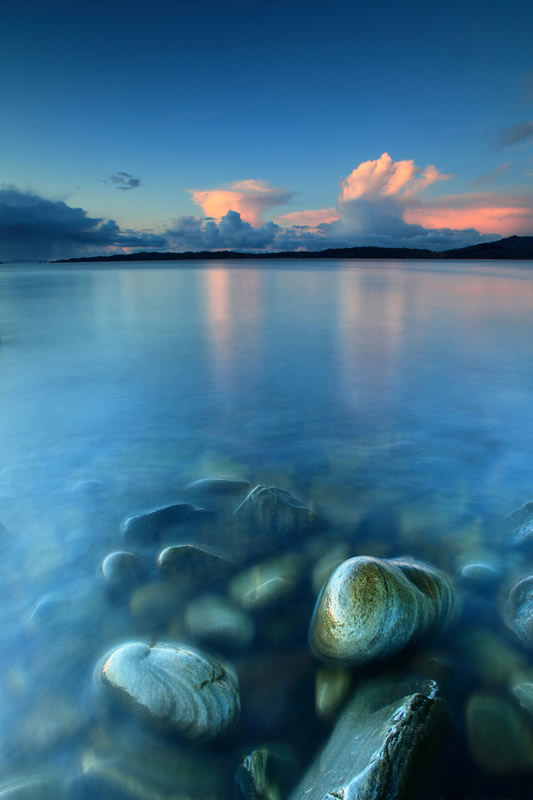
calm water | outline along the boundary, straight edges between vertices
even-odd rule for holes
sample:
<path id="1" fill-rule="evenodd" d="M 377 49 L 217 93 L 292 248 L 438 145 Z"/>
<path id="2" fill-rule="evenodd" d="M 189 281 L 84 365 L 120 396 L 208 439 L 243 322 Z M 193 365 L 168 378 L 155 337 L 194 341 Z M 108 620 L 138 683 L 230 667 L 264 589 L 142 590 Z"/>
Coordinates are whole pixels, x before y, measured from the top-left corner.
<path id="1" fill-rule="evenodd" d="M 425 645 L 424 655 L 439 662 L 449 684 L 454 734 L 443 748 L 458 777 L 440 786 L 441 797 L 527 797 L 522 776 L 533 770 L 533 752 L 499 775 L 470 755 L 464 708 L 473 692 L 483 691 L 507 704 L 514 673 L 486 668 L 496 659 L 532 671 L 531 656 L 502 622 L 501 611 L 509 586 L 533 566 L 529 557 L 512 548 L 497 525 L 501 517 L 533 496 L 533 267 L 528 263 L 499 262 L 279 262 L 273 268 L 250 261 L 234 267 L 225 262 L 163 268 L 148 264 L 122 269 L 17 264 L 0 266 L 0 520 L 4 526 L 0 572 L 4 592 L 0 618 L 4 640 L 0 653 L 2 695 L 0 764 L 5 784 L 24 772 L 69 781 L 115 747 L 122 765 L 135 748 L 153 746 L 159 754 L 173 743 L 138 743 L 135 726 L 113 716 L 92 686 L 93 665 L 113 645 L 141 635 L 168 639 L 180 626 L 178 611 L 170 614 L 156 577 L 149 578 L 152 596 L 110 602 L 96 573 L 104 555 L 121 547 L 120 520 L 158 505 L 187 499 L 183 487 L 198 478 L 226 476 L 285 488 L 312 505 L 324 520 L 324 531 L 303 548 L 308 574 L 326 549 L 388 557 L 405 553 L 429 561 L 455 575 L 467 563 L 481 560 L 500 570 L 498 587 L 476 589 L 457 583 L 464 596 L 462 617 L 441 647 Z M 231 772 L 238 756 L 267 741 L 293 767 L 287 785 L 297 779 L 334 723 L 313 719 L 316 664 L 305 655 L 306 623 L 313 606 L 312 590 L 302 578 L 280 617 L 293 616 L 293 633 L 266 633 L 280 625 L 279 612 L 261 617 L 252 645 L 217 646 L 238 668 L 244 688 L 259 680 L 266 702 L 249 701 L 240 739 L 193 754 L 192 762 L 217 757 Z M 273 711 L 266 680 L 249 677 L 260 659 L 279 686 L 293 682 Z M 516 702 L 521 746 L 528 749 L 533 720 Z M 168 794 L 163 784 L 124 797 L 184 797 Z M 416 671 L 420 653 L 410 653 L 411 662 L 397 664 L 397 670 Z M 200 635 L 188 630 L 194 644 L 216 652 Z M 237 541 L 230 556 L 239 558 Z"/>

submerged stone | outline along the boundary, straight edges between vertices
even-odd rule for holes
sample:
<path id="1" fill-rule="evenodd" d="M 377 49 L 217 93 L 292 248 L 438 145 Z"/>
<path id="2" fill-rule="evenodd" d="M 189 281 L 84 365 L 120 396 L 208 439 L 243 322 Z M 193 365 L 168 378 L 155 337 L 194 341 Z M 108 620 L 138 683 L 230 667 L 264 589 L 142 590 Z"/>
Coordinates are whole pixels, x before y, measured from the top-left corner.
<path id="1" fill-rule="evenodd" d="M 526 709 L 531 714 L 533 714 L 533 682 L 524 680 L 516 683 L 511 687 L 511 691 L 522 707 Z"/>
<path id="2" fill-rule="evenodd" d="M 185 612 L 185 623 L 187 630 L 192 636 L 215 645 L 239 648 L 249 647 L 254 637 L 255 629 L 253 618 L 243 610 L 232 605 L 224 598 L 214 594 L 206 594 L 197 598 L 188 605 Z"/>
<path id="3" fill-rule="evenodd" d="M 186 488 L 189 493 L 201 496 L 209 495 L 238 496 L 250 491 L 252 486 L 248 481 L 222 478 L 205 478 L 190 483 Z"/>
<path id="4" fill-rule="evenodd" d="M 239 791 L 239 797 L 243 800 L 280 800 L 281 795 L 279 787 L 275 778 L 272 774 L 272 756 L 269 750 L 262 748 L 253 751 L 243 759 L 237 768 L 235 777 Z"/>
<path id="5" fill-rule="evenodd" d="M 348 696 L 351 686 L 351 674 L 349 670 L 345 668 L 331 667 L 321 667 L 316 671 L 315 694 L 315 708 L 318 718 L 328 721 L 334 716 Z"/>
<path id="6" fill-rule="evenodd" d="M 528 501 L 505 517 L 504 522 L 504 530 L 508 533 L 512 533 L 512 541 L 514 545 L 519 546 L 533 543 L 533 501 Z"/>
<path id="7" fill-rule="evenodd" d="M 232 600 L 243 608 L 257 610 L 273 606 L 289 597 L 294 592 L 297 583 L 303 572 L 305 565 L 304 559 L 297 554 L 287 554 L 255 565 L 236 576 L 229 584 L 229 594 Z"/>
<path id="8" fill-rule="evenodd" d="M 500 579 L 500 571 L 494 566 L 490 564 L 482 562 L 475 562 L 464 565 L 461 569 L 460 574 L 461 578 L 470 583 L 477 586 L 484 587 L 495 584 Z"/>
<path id="9" fill-rule="evenodd" d="M 164 532 L 191 520 L 196 511 L 195 506 L 187 503 L 180 503 L 163 507 L 135 516 L 127 518 L 121 525 L 125 540 L 147 544 L 156 542 L 160 539 Z"/>
<path id="10" fill-rule="evenodd" d="M 507 687 L 512 680 L 526 669 L 526 663 L 521 653 L 513 649 L 500 637 L 488 630 L 478 629 L 463 636 L 459 641 L 459 648 L 462 669 L 473 674 L 477 682 L 481 682 L 489 687 Z"/>
<path id="11" fill-rule="evenodd" d="M 288 537 L 302 534 L 316 527 L 317 519 L 315 512 L 303 502 L 289 492 L 274 486 L 267 486 L 259 485 L 254 488 L 237 508 L 234 512 L 234 517 L 238 522 L 249 526 L 251 534 L 254 538 L 265 537 Z"/>
<path id="12" fill-rule="evenodd" d="M 312 649 L 317 656 L 325 661 L 349 664 L 360 664 L 392 655 L 414 640 L 429 632 L 443 630 L 453 618 L 456 606 L 456 597 L 452 582 L 446 574 L 423 563 L 404 559 L 384 560 L 368 556 L 362 556 L 347 560 L 336 569 L 325 584 L 316 604 L 311 622 L 309 638 Z"/>
<path id="13" fill-rule="evenodd" d="M 531 520 L 533 520 L 533 501 L 528 501 L 506 516 L 504 520 L 504 525 L 507 531 L 511 531 L 515 530 Z"/>
<path id="14" fill-rule="evenodd" d="M 504 619 L 506 624 L 518 637 L 526 647 L 533 647 L 533 575 L 516 582 L 511 589 L 506 603 L 504 609 Z"/>
<path id="15" fill-rule="evenodd" d="M 100 570 L 108 589 L 112 592 L 120 593 L 131 588 L 144 579 L 148 573 L 148 564 L 144 558 L 135 553 L 127 551 L 117 551 L 107 555 L 101 565 Z"/>
<path id="16" fill-rule="evenodd" d="M 205 740 L 214 738 L 228 729 L 236 722 L 240 713 L 240 701 L 238 681 L 233 670 L 214 657 L 188 647 L 167 643 L 152 645 L 136 642 L 122 646 L 109 655 L 97 672 L 97 679 L 104 693 L 134 719 L 151 728 L 176 733 L 189 740 Z"/>
<path id="17" fill-rule="evenodd" d="M 351 800 L 411 800 L 424 777 L 424 766 L 437 744 L 443 717 L 443 704 L 434 681 L 418 681 L 407 683 L 392 684 L 366 683 L 358 690 L 341 715 L 328 742 L 300 783 L 290 796 L 290 800 L 322 800 L 336 798 L 345 798 Z"/>
<path id="18" fill-rule="evenodd" d="M 85 751 L 82 756 L 82 775 L 73 782 L 69 799 L 74 800 L 147 800 L 215 800 L 219 797 L 230 797 L 231 773 L 225 759 L 204 751 L 199 758 L 198 752 L 174 746 L 170 747 L 160 741 L 155 743 L 148 740 L 141 743 L 133 742 L 126 746 L 117 744 L 112 736 L 109 741 Z"/>
<path id="19" fill-rule="evenodd" d="M 466 717 L 469 748 L 476 763 L 486 772 L 494 774 L 506 774 L 533 771 L 533 741 L 531 731 L 517 708 L 507 699 L 497 694 L 488 692 L 477 692 L 470 696 L 467 704 Z"/>
<path id="20" fill-rule="evenodd" d="M 161 552 L 158 558 L 158 569 L 164 577 L 171 579 L 186 590 L 191 586 L 199 588 L 214 584 L 226 578 L 234 570 L 234 563 L 229 559 L 210 549 L 191 544 L 183 544 L 167 547 Z"/>
<path id="21" fill-rule="evenodd" d="M 59 779 L 45 776 L 37 775 L 11 779 L 6 783 L 0 783 L 0 800 L 59 800 L 65 796 L 63 784 Z"/>

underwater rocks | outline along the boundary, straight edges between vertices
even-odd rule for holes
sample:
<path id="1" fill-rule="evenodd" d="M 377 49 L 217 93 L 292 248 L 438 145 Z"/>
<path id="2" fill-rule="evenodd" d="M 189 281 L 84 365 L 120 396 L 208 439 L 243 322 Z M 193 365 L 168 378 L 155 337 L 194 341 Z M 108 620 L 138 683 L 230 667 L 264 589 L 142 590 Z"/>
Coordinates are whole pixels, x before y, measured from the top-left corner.
<path id="1" fill-rule="evenodd" d="M 105 694 L 133 718 L 150 728 L 176 733 L 189 740 L 205 740 L 212 739 L 231 727 L 240 715 L 240 697 L 237 677 L 230 668 L 211 656 L 192 649 L 174 644 L 163 643 L 152 645 L 137 642 L 124 645 L 113 652 L 98 670 L 96 678 Z"/>
<path id="2" fill-rule="evenodd" d="M 225 578 L 234 570 L 234 564 L 231 560 L 212 550 L 191 544 L 182 544 L 168 547 L 161 552 L 158 558 L 158 569 L 163 576 L 179 583 L 186 589 L 193 585 L 197 587 L 202 586 L 212 585 Z"/>
<path id="3" fill-rule="evenodd" d="M 234 606 L 223 597 L 213 594 L 206 594 L 198 597 L 187 606 L 184 617 L 186 629 L 194 637 L 219 647 L 246 648 L 251 644 L 255 634 L 255 626 L 252 617 L 241 609 Z"/>
<path id="4" fill-rule="evenodd" d="M 367 556 L 361 556 L 344 561 L 327 580 L 317 601 L 311 622 L 309 638 L 312 650 L 323 661 L 357 665 L 390 656 L 427 632 L 445 629 L 453 617 L 456 605 L 456 596 L 451 580 L 446 574 L 423 563 L 407 560 L 384 560 Z"/>
<path id="5" fill-rule="evenodd" d="M 64 797 L 63 786 L 61 781 L 57 778 L 45 777 L 39 775 L 10 780 L 8 784 L 0 784 L 0 800 L 59 800 Z"/>
<path id="6" fill-rule="evenodd" d="M 135 553 L 127 551 L 117 551 L 109 554 L 104 560 L 101 565 L 100 570 L 105 582 L 107 588 L 114 593 L 121 593 L 130 589 L 137 584 L 144 580 L 148 573 L 148 565 L 144 558 Z"/>
<path id="7" fill-rule="evenodd" d="M 305 561 L 299 554 L 289 553 L 264 562 L 261 562 L 237 575 L 229 584 L 229 594 L 232 600 L 245 609 L 256 610 L 268 608 L 284 602 L 295 590 L 297 583 L 304 575 Z"/>
<path id="8" fill-rule="evenodd" d="M 407 683 L 391 684 L 368 683 L 358 690 L 341 715 L 326 746 L 292 794 L 289 800 L 331 800 L 335 798 L 348 798 L 354 800 L 410 800 L 424 777 L 423 766 L 438 740 L 443 717 L 443 704 L 434 681 L 418 681 Z"/>
<path id="9" fill-rule="evenodd" d="M 150 544 L 159 540 L 166 531 L 189 521 L 194 517 L 196 510 L 195 506 L 187 503 L 179 503 L 159 508 L 136 516 L 127 518 L 122 525 L 124 539 L 129 542 Z"/>
<path id="10" fill-rule="evenodd" d="M 252 490 L 234 512 L 234 520 L 248 526 L 254 539 L 259 539 L 265 537 L 287 538 L 300 535 L 315 528 L 317 524 L 317 517 L 313 510 L 289 492 L 274 486 L 259 485 Z"/>
<path id="11" fill-rule="evenodd" d="M 508 532 L 512 533 L 512 542 L 517 546 L 533 544 L 533 500 L 525 503 L 505 517 L 504 524 L 504 529 Z"/>
<path id="12" fill-rule="evenodd" d="M 214 798 L 231 796 L 232 780 L 231 769 L 219 755 L 203 751 L 200 758 L 197 750 L 168 744 L 161 740 L 155 741 L 148 738 L 138 741 L 129 739 L 125 742 L 117 741 L 111 732 L 103 735 L 104 740 L 84 751 L 81 756 L 82 774 L 73 781 L 70 788 L 69 800 L 164 800 L 185 800 L 190 797 L 199 800 L 214 800 Z"/>
<path id="13" fill-rule="evenodd" d="M 252 486 L 248 481 L 231 479 L 217 478 L 205 478 L 190 483 L 186 488 L 189 493 L 200 497 L 209 496 L 238 496 L 250 491 Z"/>
<path id="14" fill-rule="evenodd" d="M 508 599 L 504 608 L 504 619 L 506 624 L 528 648 L 533 648 L 533 575 L 517 581 L 512 587 L 509 593 Z"/>
<path id="15" fill-rule="evenodd" d="M 475 762 L 486 772 L 497 775 L 529 772 L 533 771 L 533 740 L 531 731 L 519 711 L 511 701 L 493 692 L 477 692 L 469 697 L 466 709 L 467 734 L 470 751 Z"/>

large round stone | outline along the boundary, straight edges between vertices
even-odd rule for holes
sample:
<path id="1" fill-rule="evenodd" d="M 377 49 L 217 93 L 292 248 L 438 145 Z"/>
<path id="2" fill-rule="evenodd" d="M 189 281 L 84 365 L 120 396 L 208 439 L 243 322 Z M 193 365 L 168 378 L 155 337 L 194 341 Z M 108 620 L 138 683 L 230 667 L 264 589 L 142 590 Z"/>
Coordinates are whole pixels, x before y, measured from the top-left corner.
<path id="1" fill-rule="evenodd" d="M 431 630 L 442 630 L 453 617 L 456 603 L 454 587 L 447 575 L 423 563 L 407 560 L 385 560 L 366 556 L 346 560 L 332 574 L 325 584 L 317 601 L 310 628 L 310 644 L 315 654 L 326 662 L 360 664 L 395 654 L 411 641 Z"/>
<path id="2" fill-rule="evenodd" d="M 205 740 L 214 738 L 233 725 L 240 713 L 240 701 L 238 681 L 234 671 L 212 656 L 176 644 L 164 643 L 153 645 L 136 642 L 124 645 L 109 655 L 97 672 L 96 676 L 104 692 L 118 705 L 132 717 L 148 727 L 176 733 L 189 740 Z"/>

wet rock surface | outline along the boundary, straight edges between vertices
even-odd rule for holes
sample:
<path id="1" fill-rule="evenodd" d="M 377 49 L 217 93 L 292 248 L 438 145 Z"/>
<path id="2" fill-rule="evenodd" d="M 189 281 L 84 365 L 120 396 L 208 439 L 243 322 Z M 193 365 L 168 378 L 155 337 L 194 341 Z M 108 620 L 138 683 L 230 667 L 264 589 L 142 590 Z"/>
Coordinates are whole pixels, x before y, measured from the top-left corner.
<path id="1" fill-rule="evenodd" d="M 438 746 L 443 720 L 443 704 L 435 682 L 421 682 L 390 685 L 366 684 L 359 689 L 342 713 L 328 742 L 307 773 L 291 795 L 289 800 L 322 800 L 327 797 L 346 798 L 353 800 L 405 800 L 413 798 L 423 779 L 422 765 L 432 751 Z"/>
<path id="2" fill-rule="evenodd" d="M 240 703 L 238 681 L 235 673 L 216 658 L 192 649 L 169 643 L 150 645 L 138 642 L 124 645 L 109 655 L 97 672 L 96 679 L 104 693 L 134 719 L 151 728 L 172 732 L 190 740 L 205 740 L 214 738 L 232 726 L 239 719 Z"/>
<path id="3" fill-rule="evenodd" d="M 314 653 L 323 660 L 355 665 L 390 656 L 429 631 L 435 632 L 444 629 L 454 617 L 456 602 L 455 591 L 448 575 L 423 563 L 403 559 L 385 560 L 364 556 L 348 559 L 337 568 L 326 582 L 317 601 L 310 628 L 309 639 Z"/>

